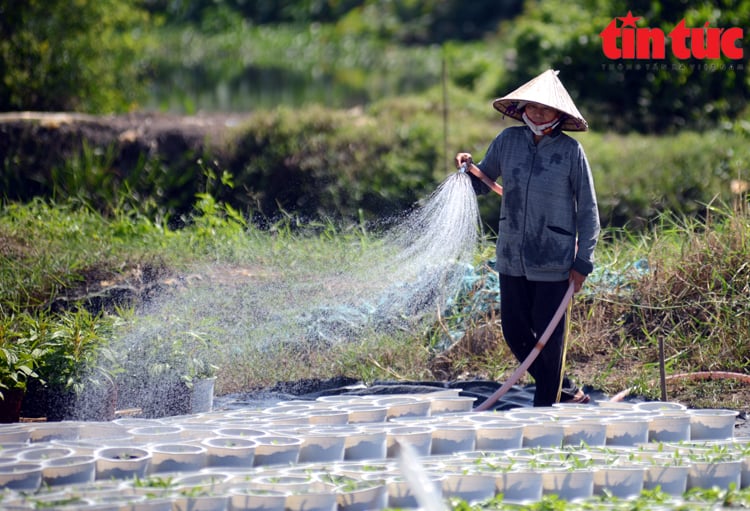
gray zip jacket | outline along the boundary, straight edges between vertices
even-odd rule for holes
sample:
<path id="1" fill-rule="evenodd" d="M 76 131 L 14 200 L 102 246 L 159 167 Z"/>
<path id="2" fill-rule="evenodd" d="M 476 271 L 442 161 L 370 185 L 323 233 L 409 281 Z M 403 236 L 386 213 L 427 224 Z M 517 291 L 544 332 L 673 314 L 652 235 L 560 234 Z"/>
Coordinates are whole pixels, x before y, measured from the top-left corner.
<path id="1" fill-rule="evenodd" d="M 580 143 L 559 130 L 542 138 L 538 144 L 534 144 L 532 131 L 526 126 L 506 128 L 492 141 L 485 156 L 477 166 L 492 180 L 502 177 L 503 194 L 496 251 L 498 272 L 512 276 L 523 276 L 533 281 L 559 281 L 568 279 L 571 268 L 586 276 L 593 270 L 593 254 L 600 230 L 600 224 L 595 191 L 590 167 Z M 473 177 L 474 190 L 479 194 L 488 193 L 490 188 Z"/>

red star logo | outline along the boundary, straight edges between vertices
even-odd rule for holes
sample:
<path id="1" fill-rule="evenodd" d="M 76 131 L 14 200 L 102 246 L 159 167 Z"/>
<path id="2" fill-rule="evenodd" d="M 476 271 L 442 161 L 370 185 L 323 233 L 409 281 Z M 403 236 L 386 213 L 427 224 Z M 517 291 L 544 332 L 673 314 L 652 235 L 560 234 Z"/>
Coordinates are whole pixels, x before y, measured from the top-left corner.
<path id="1" fill-rule="evenodd" d="M 617 19 L 621 20 L 623 23 L 621 28 L 624 28 L 629 26 L 631 27 L 635 27 L 635 22 L 640 19 L 642 18 L 633 16 L 631 11 L 628 11 L 628 13 L 626 17 L 618 17 Z"/>

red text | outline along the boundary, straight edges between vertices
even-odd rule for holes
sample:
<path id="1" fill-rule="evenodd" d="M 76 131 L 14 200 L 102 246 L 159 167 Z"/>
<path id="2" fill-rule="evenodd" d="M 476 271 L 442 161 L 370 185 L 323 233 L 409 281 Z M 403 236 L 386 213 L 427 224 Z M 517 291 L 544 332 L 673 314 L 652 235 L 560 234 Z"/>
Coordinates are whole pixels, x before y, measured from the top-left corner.
<path id="1" fill-rule="evenodd" d="M 614 18 L 601 33 L 603 54 L 611 60 L 626 59 L 666 59 L 667 38 L 669 39 L 672 53 L 676 58 L 683 60 L 691 58 L 702 59 L 718 59 L 724 56 L 733 60 L 742 59 L 745 51 L 737 43 L 743 41 L 744 30 L 738 27 L 726 28 L 709 27 L 708 21 L 702 28 L 686 28 L 684 18 L 666 36 L 660 28 L 636 28 L 635 23 L 640 17 L 633 16 L 629 11 L 627 16 Z M 618 26 L 619 19 L 622 23 Z"/>

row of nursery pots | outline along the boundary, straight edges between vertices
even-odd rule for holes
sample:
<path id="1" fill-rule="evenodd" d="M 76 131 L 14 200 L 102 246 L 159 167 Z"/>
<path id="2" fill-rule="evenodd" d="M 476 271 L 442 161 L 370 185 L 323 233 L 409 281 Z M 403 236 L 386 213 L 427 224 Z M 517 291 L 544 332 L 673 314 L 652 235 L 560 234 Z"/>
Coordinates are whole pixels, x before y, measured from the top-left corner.
<path id="1" fill-rule="evenodd" d="M 432 492 L 441 498 L 454 497 L 472 502 L 484 500 L 502 494 L 505 501 L 519 503 L 539 501 L 544 494 L 554 494 L 563 499 L 573 501 L 606 494 L 622 498 L 637 497 L 643 489 L 659 489 L 677 498 L 692 488 L 750 486 L 750 450 L 747 443 L 725 441 L 677 444 L 651 444 L 635 448 L 616 448 L 588 446 L 561 448 L 523 448 L 504 451 L 475 451 L 424 457 L 419 460 Z M 195 509 L 214 510 L 287 509 L 324 510 L 406 508 L 418 507 L 417 496 L 405 478 L 399 461 L 386 459 L 354 462 L 302 463 L 265 467 L 220 467 L 146 475 L 138 477 L 78 482 L 58 480 L 31 491 L 5 491 L 2 509 L 36 509 L 43 507 L 82 509 L 89 504 L 97 509 Z"/>
<path id="2" fill-rule="evenodd" d="M 397 463 L 399 444 L 409 444 L 440 495 L 478 500 L 502 493 L 508 501 L 536 501 L 545 493 L 555 493 L 566 499 L 577 499 L 606 492 L 625 496 L 656 485 L 675 496 L 692 487 L 750 485 L 750 450 L 747 443 L 733 437 L 735 412 L 724 410 L 688 410 L 676 403 L 602 403 L 598 406 L 565 405 L 494 412 L 471 412 L 472 400 L 445 391 L 421 395 L 375 396 L 333 396 L 315 401 L 285 401 L 268 408 L 215 412 L 160 419 L 120 419 L 110 422 L 29 423 L 0 426 L 0 487 L 5 493 L 2 507 L 63 507 L 80 496 L 76 509 L 92 499 L 101 508 L 127 509 L 160 501 L 171 509 L 184 509 L 188 498 L 206 497 L 199 507 L 191 500 L 190 509 L 205 509 L 214 500 L 218 509 L 252 509 L 260 494 L 284 502 L 282 509 L 375 509 L 417 506 Z M 345 505 L 351 492 L 365 485 L 372 500 L 358 508 Z M 307 482 L 293 489 L 286 484 L 302 478 Z M 700 469 L 719 478 L 707 482 Z M 186 479 L 197 483 L 189 488 L 181 488 Z M 73 495 L 69 492 L 76 486 L 87 489 Z M 312 506 L 313 494 L 321 507 Z"/>

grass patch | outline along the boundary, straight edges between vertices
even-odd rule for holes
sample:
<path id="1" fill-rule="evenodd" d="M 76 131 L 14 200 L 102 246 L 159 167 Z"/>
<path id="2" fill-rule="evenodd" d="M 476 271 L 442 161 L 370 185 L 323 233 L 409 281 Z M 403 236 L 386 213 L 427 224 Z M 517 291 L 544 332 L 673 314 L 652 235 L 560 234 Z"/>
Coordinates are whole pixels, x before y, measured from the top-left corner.
<path id="1" fill-rule="evenodd" d="M 97 306 L 128 319 L 127 308 L 140 305 L 162 292 L 190 286 L 191 279 L 203 286 L 231 286 L 240 279 L 273 285 L 275 275 L 291 276 L 316 285 L 317 272 L 367 256 L 369 243 L 377 243 L 377 234 L 360 225 L 340 226 L 330 222 L 304 222 L 290 214 L 264 231 L 245 222 L 240 214 L 207 195 L 200 196 L 194 219 L 180 230 L 172 231 L 132 211 L 118 211 L 105 217 L 78 203 L 48 203 L 7 204 L 0 215 L 0 259 L 0 312 L 5 319 L 15 314 L 46 315 L 53 305 L 62 312 Z M 700 371 L 748 372 L 750 349 L 743 336 L 750 330 L 750 267 L 747 262 L 750 239 L 750 217 L 746 209 L 712 207 L 705 221 L 665 215 L 647 231 L 607 230 L 598 251 L 599 271 L 619 277 L 615 284 L 592 276 L 586 294 L 579 295 L 573 308 L 568 365 L 576 380 L 613 394 L 627 388 L 652 398 L 659 398 L 659 341 L 664 343 L 667 375 Z M 243 347 L 238 353 L 227 349 L 214 350 L 210 363 L 221 367 L 216 390 L 221 393 L 268 387 L 277 382 L 344 376 L 367 382 L 383 379 L 406 380 L 484 378 L 502 381 L 517 366 L 503 342 L 496 314 L 463 310 L 469 333 L 448 350 L 437 349 L 435 334 L 460 318 L 442 317 L 428 331 L 409 331 L 387 337 L 374 332 L 349 343 L 285 343 Z M 670 381 L 668 397 L 694 406 L 743 407 L 743 391 L 736 382 Z M 227 293 L 211 306 L 236 308 L 243 315 L 252 304 L 230 303 L 234 295 Z M 116 284 L 142 291 L 127 294 L 127 304 L 105 293 Z M 492 253 L 491 240 L 477 250 L 478 263 Z M 648 273 L 632 273 L 634 261 L 648 261 Z M 280 303 L 305 297 L 281 295 L 273 299 Z M 23 325 L 5 321 L 17 330 Z M 108 297 L 92 302 L 92 295 Z M 178 331 L 180 317 L 171 327 Z"/>
<path id="2" fill-rule="evenodd" d="M 582 359 L 596 363 L 596 381 L 603 390 L 614 391 L 632 387 L 634 392 L 660 399 L 659 344 L 663 342 L 665 370 L 670 375 L 709 371 L 747 372 L 750 365 L 750 348 L 744 338 L 750 329 L 750 306 L 746 298 L 750 285 L 750 268 L 747 263 L 747 254 L 750 249 L 750 221 L 746 210 L 712 208 L 710 217 L 705 221 L 688 220 L 683 217 L 663 216 L 658 226 L 625 242 L 626 251 L 615 249 L 606 254 L 614 262 L 646 258 L 650 269 L 647 275 L 627 283 L 627 293 L 597 293 L 575 308 L 576 339 L 574 349 Z M 713 395 L 708 399 L 700 394 L 710 386 L 693 382 L 676 381 L 669 384 L 668 398 L 686 399 L 696 405 L 734 402 L 731 394 Z M 713 385 L 730 389 L 732 384 L 728 382 Z M 622 247 L 621 242 L 608 247 Z"/>

